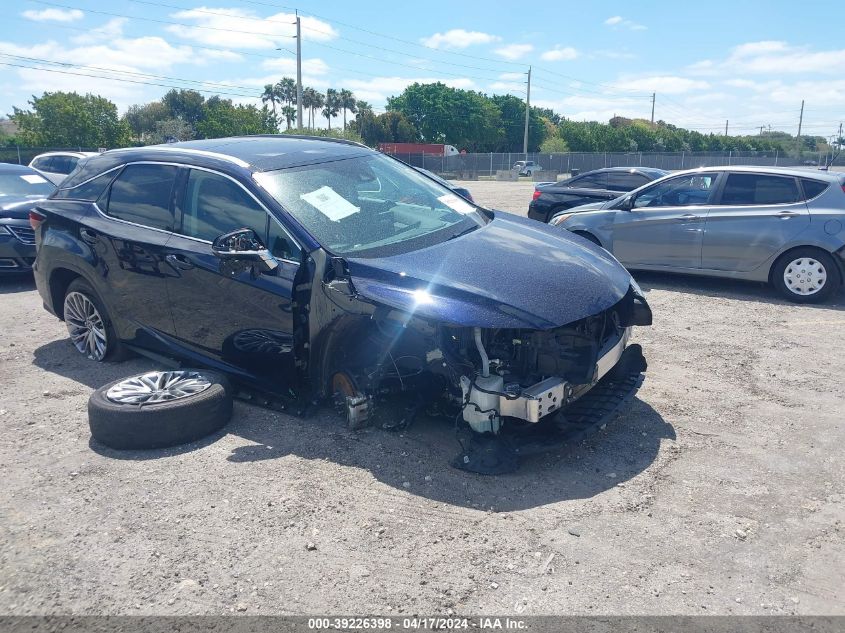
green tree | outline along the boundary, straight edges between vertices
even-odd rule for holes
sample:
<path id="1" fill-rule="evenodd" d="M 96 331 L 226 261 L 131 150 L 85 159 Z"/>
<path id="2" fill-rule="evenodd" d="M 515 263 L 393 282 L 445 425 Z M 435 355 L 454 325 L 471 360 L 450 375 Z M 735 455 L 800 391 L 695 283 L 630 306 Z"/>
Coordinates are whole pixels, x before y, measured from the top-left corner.
<path id="1" fill-rule="evenodd" d="M 169 111 L 161 101 L 156 101 L 145 104 L 130 106 L 122 118 L 126 123 L 131 131 L 133 136 L 133 140 L 140 143 L 146 143 L 156 130 L 156 124 L 169 118 Z"/>
<path id="2" fill-rule="evenodd" d="M 171 89 L 162 97 L 162 102 L 167 109 L 171 118 L 181 119 L 187 123 L 195 130 L 197 125 L 201 120 L 203 116 L 205 99 L 199 92 L 193 90 L 175 89 Z"/>
<path id="3" fill-rule="evenodd" d="M 29 102 L 31 109 L 25 110 L 14 107 L 11 118 L 19 129 L 18 136 L 22 143 L 40 146 L 73 147 L 118 147 L 128 144 L 131 130 L 126 122 L 119 119 L 116 106 L 109 100 L 99 96 L 89 94 L 83 95 L 73 92 L 46 92 L 40 97 L 33 96 Z"/>
<path id="4" fill-rule="evenodd" d="M 342 89 L 339 93 L 339 105 L 343 114 L 343 129 L 347 129 L 347 110 L 354 115 L 357 111 L 357 101 L 353 93 L 346 89 Z"/>
<path id="5" fill-rule="evenodd" d="M 446 143 L 473 151 L 493 151 L 501 142 L 503 135 L 501 113 L 493 101 L 481 93 L 453 88 L 439 82 L 430 84 L 414 84 L 406 88 L 400 96 L 388 98 L 388 111 L 402 112 L 419 132 L 423 141 L 431 143 Z"/>
<path id="6" fill-rule="evenodd" d="M 253 105 L 234 105 L 231 100 L 214 96 L 205 101 L 203 116 L 196 129 L 198 138 L 213 138 L 268 133 L 275 133 L 273 122 L 275 118 L 266 105 L 261 110 Z"/>
<path id="7" fill-rule="evenodd" d="M 262 104 L 270 103 L 272 108 L 272 113 L 275 120 L 277 115 L 276 105 L 278 101 L 278 91 L 276 85 L 270 84 L 265 84 L 261 98 Z"/>
<path id="8" fill-rule="evenodd" d="M 569 148 L 565 140 L 557 136 L 553 136 L 545 139 L 540 146 L 540 152 L 545 153 L 565 153 L 569 151 Z"/>
<path id="9" fill-rule="evenodd" d="M 328 124 L 328 129 L 331 130 L 331 119 L 338 114 L 340 106 L 340 101 L 338 92 L 332 88 L 327 89 L 323 105 L 322 115 L 327 118 Z"/>
<path id="10" fill-rule="evenodd" d="M 508 152 L 521 152 L 523 148 L 524 138 L 525 108 L 525 101 L 513 95 L 494 95 L 491 99 L 498 108 L 501 114 L 503 137 L 502 141 L 495 151 Z M 529 151 L 537 151 L 546 137 L 546 129 L 541 116 L 541 111 L 532 107 L 529 111 L 529 124 L 528 145 Z"/>

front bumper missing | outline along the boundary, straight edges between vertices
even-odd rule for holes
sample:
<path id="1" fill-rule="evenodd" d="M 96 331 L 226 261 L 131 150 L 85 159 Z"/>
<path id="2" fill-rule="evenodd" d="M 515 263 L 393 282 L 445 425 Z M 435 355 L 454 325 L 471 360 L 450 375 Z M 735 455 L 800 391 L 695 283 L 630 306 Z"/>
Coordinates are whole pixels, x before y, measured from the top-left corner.
<path id="1" fill-rule="evenodd" d="M 537 424 L 545 416 L 551 414 L 585 394 L 617 365 L 625 352 L 631 333 L 631 328 L 627 327 L 617 342 L 598 359 L 592 382 L 584 385 L 572 385 L 557 377 L 551 377 L 522 390 L 517 398 L 499 396 L 499 415 L 506 417 L 511 417 Z"/>
<path id="2" fill-rule="evenodd" d="M 644 380 L 644 373 L 647 367 L 640 345 L 634 344 L 624 349 L 615 365 L 595 384 L 576 401 L 562 408 L 557 416 L 549 416 L 540 424 L 534 424 L 521 428 L 505 425 L 502 432 L 497 436 L 467 432 L 459 436 L 463 451 L 450 462 L 453 467 L 475 473 L 492 475 L 513 472 L 518 468 L 520 458 L 536 454 L 559 450 L 563 447 L 579 442 L 612 420 L 626 404 L 632 400 Z"/>

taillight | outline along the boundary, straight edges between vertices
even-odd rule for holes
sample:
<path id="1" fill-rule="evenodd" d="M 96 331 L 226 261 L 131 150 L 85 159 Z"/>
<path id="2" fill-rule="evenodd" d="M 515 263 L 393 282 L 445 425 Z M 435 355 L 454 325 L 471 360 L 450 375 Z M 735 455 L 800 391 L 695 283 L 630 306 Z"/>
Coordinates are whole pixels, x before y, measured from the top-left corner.
<path id="1" fill-rule="evenodd" d="M 532 201 L 535 200 L 537 200 L 541 195 L 541 191 L 537 189 L 535 189 L 532 197 Z"/>
<path id="2" fill-rule="evenodd" d="M 38 229 L 42 223 L 46 220 L 46 216 L 42 214 L 37 211 L 31 210 L 29 213 L 29 223 L 34 231 Z"/>
<path id="3" fill-rule="evenodd" d="M 843 193 L 845 193 L 845 184 L 843 184 L 842 187 Z"/>

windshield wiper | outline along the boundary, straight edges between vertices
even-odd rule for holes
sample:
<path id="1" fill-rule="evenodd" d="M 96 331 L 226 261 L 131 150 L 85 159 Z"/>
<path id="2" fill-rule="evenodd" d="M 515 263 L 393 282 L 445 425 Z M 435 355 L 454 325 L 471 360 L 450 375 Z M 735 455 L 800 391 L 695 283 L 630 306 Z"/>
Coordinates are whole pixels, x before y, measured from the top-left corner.
<path id="1" fill-rule="evenodd" d="M 465 229 L 456 232 L 451 235 L 448 239 L 449 240 L 457 238 L 461 236 L 469 233 L 479 228 L 476 224 Z"/>

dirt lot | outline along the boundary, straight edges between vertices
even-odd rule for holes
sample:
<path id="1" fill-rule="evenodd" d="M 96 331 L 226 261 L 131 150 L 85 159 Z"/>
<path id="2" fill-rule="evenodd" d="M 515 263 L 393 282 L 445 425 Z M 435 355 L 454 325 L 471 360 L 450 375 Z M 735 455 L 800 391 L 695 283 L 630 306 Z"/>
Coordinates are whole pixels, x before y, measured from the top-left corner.
<path id="1" fill-rule="evenodd" d="M 646 382 L 628 411 L 583 445 L 526 461 L 519 473 L 495 478 L 469 475 L 445 465 L 458 449 L 447 423 L 422 420 L 402 435 L 374 429 L 352 434 L 329 412 L 303 420 L 237 402 L 232 424 L 209 440 L 172 450 L 120 454 L 89 443 L 85 404 L 93 387 L 152 366 L 144 359 L 102 366 L 83 359 L 70 347 L 63 324 L 43 311 L 32 282 L 0 280 L 0 613 L 29 614 L 401 613 L 648 614 L 845 614 L 845 559 L 843 494 L 845 297 L 818 308 L 784 304 L 760 285 L 638 274 L 655 314 L 655 325 L 637 332 L 650 364 Z M 479 200 L 519 212 L 530 197 L 531 183 L 469 183 Z"/>

